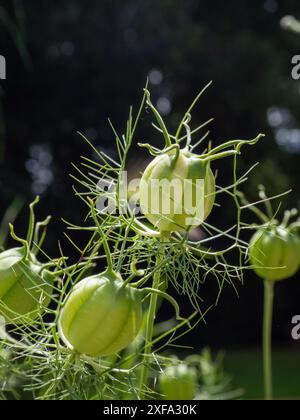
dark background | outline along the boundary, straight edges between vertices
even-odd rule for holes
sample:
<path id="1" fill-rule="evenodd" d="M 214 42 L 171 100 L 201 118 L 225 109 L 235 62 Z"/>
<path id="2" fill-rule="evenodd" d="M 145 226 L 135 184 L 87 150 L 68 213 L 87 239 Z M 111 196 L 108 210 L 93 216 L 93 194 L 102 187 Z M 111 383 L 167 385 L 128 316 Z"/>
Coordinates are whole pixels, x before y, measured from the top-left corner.
<path id="1" fill-rule="evenodd" d="M 300 187 L 300 109 L 299 105 L 300 83 L 291 78 L 291 57 L 300 53 L 300 35 L 284 31 L 280 26 L 280 20 L 286 13 L 300 17 L 300 4 L 298 0 L 193 1 L 167 0 L 112 0 L 6 1 L 0 3 L 0 52 L 7 60 L 7 80 L 0 82 L 0 211 L 2 215 L 17 194 L 27 202 L 37 193 L 43 197 L 38 211 L 41 218 L 50 212 L 54 217 L 47 239 L 46 250 L 52 256 L 57 256 L 57 240 L 63 240 L 64 225 L 60 217 L 76 222 L 82 221 L 84 210 L 72 193 L 71 169 L 70 162 L 78 162 L 81 154 L 91 156 L 91 152 L 76 133 L 79 129 L 97 145 L 111 153 L 114 140 L 107 122 L 109 116 L 119 131 L 123 131 L 130 104 L 138 105 L 148 75 L 153 99 L 165 116 L 170 131 L 174 131 L 179 118 L 201 88 L 213 78 L 214 84 L 205 95 L 194 113 L 193 124 L 200 123 L 211 117 L 216 118 L 210 130 L 214 143 L 234 138 L 254 138 L 258 132 L 266 132 L 266 137 L 258 146 L 245 149 L 240 161 L 241 172 L 259 160 L 260 164 L 243 189 L 252 200 L 257 198 L 257 184 L 264 183 L 271 195 L 293 188 L 293 192 L 284 201 L 284 207 L 299 207 Z M 244 287 L 239 287 L 239 300 L 229 286 L 223 294 L 219 306 L 208 315 L 208 324 L 192 334 L 190 340 L 197 346 L 209 344 L 214 347 L 251 347 L 259 344 L 262 312 L 262 282 L 252 273 L 247 273 Z M 300 312 L 300 283 L 299 277 L 277 285 L 274 340 L 276 345 L 296 346 L 291 337 L 291 318 Z M 144 113 L 137 140 L 159 142 L 150 127 L 150 114 Z M 224 227 L 232 224 L 235 218 L 230 208 L 224 207 L 221 220 L 212 214 L 210 221 Z M 129 163 L 135 169 L 137 161 L 146 164 L 146 155 L 136 148 Z M 221 162 L 223 173 L 222 185 L 230 182 L 231 160 Z M 19 234 L 27 226 L 27 213 L 25 207 L 16 223 Z M 205 289 L 209 300 L 216 291 Z"/>

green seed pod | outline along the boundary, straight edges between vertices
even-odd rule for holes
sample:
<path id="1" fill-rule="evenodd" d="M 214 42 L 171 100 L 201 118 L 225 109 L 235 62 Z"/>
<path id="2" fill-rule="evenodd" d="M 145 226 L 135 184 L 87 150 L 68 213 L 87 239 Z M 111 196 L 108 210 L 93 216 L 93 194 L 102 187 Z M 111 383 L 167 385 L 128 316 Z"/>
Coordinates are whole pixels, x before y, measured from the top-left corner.
<path id="1" fill-rule="evenodd" d="M 45 230 L 50 220 L 50 215 L 43 221 L 35 224 L 35 219 L 34 208 L 39 201 L 38 195 L 33 202 L 29 205 L 30 215 L 26 240 L 20 238 L 15 234 L 13 225 L 9 224 L 11 235 L 13 239 L 22 244 L 21 248 L 15 248 L 4 251 L 0 255 L 0 316 L 4 317 L 6 323 L 11 324 L 28 324 L 42 314 L 49 304 L 51 297 L 55 275 L 49 272 L 48 267 L 57 265 L 54 261 L 46 264 L 40 263 L 36 257 L 45 238 Z M 40 234 L 40 229 L 44 229 L 42 233 Z"/>
<path id="2" fill-rule="evenodd" d="M 164 372 L 160 374 L 159 379 L 159 388 L 165 400 L 190 400 L 194 399 L 196 395 L 197 385 L 197 372 L 195 368 L 189 367 L 185 364 L 179 364 L 179 365 L 167 367 Z"/>
<path id="3" fill-rule="evenodd" d="M 52 291 L 52 285 L 53 279 L 51 274 L 47 270 L 43 270 L 43 265 L 38 262 L 33 254 L 26 255 L 26 248 L 14 248 L 0 253 L 0 315 L 5 318 L 6 323 L 11 324 L 20 324 L 31 321 L 38 317 L 49 304 Z"/>
<path id="4" fill-rule="evenodd" d="M 142 304 L 140 291 L 124 284 L 120 276 L 108 270 L 101 274 L 89 277 L 76 284 L 64 304 L 59 321 L 59 328 L 60 336 L 68 347 L 80 353 L 92 356 L 106 356 L 119 352 L 130 344 L 136 336 L 140 328 L 142 321 Z"/>
<path id="5" fill-rule="evenodd" d="M 150 163 L 144 172 L 140 185 L 140 204 L 142 212 L 149 221 L 161 231 L 169 232 L 186 230 L 190 226 L 195 227 L 200 225 L 209 215 L 213 207 L 215 199 L 215 179 L 208 162 L 203 160 L 186 149 L 180 150 L 172 150 L 157 157 Z M 200 210 L 199 203 L 203 203 L 203 212 L 197 213 Z"/>
<path id="6" fill-rule="evenodd" d="M 264 279 L 272 281 L 278 281 L 286 279 L 293 276 L 298 271 L 300 264 L 300 238 L 296 234 L 292 233 L 288 229 L 281 226 L 272 226 L 259 229 L 253 236 L 249 245 L 249 254 L 251 265 L 258 276 Z"/>

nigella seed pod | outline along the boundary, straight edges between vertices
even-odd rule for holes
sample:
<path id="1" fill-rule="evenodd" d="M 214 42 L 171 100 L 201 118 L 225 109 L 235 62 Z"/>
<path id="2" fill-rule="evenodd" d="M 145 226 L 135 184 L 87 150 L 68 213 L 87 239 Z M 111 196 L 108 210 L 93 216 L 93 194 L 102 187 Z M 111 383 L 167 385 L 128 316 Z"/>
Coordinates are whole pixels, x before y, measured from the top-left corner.
<path id="1" fill-rule="evenodd" d="M 159 127 L 155 127 L 163 134 L 165 142 L 164 150 L 160 150 L 147 143 L 139 143 L 140 147 L 147 148 L 152 155 L 156 156 L 144 171 L 139 188 L 141 210 L 148 221 L 154 225 L 161 233 L 180 232 L 192 229 L 203 224 L 212 211 L 216 196 L 216 189 L 215 178 L 210 166 L 212 161 L 231 156 L 237 156 L 244 144 L 254 144 L 264 135 L 260 134 L 254 139 L 248 140 L 232 140 L 213 148 L 209 147 L 205 152 L 199 155 L 193 152 L 195 146 L 191 146 L 192 138 L 192 132 L 189 125 L 191 118 L 190 112 L 202 94 L 211 84 L 210 82 L 197 96 L 193 103 L 184 116 L 178 127 L 176 135 L 170 135 L 164 122 L 158 111 L 152 103 L 150 97 L 150 92 L 145 88 L 146 103 L 155 117 Z M 186 128 L 186 135 L 180 138 L 182 127 Z M 181 143 L 186 139 L 186 146 L 181 149 Z M 206 134 L 198 144 L 207 136 Z"/>
<path id="2" fill-rule="evenodd" d="M 75 286 L 67 298 L 62 309 L 59 321 L 59 332 L 62 339 L 68 347 L 82 354 L 93 356 L 106 356 L 119 352 L 130 344 L 135 338 L 140 328 L 142 321 L 142 304 L 140 292 L 129 285 L 125 285 L 119 275 L 108 270 L 104 273 L 89 277 L 82 280 Z"/>
<path id="3" fill-rule="evenodd" d="M 190 227 L 195 227 L 201 225 L 207 218 L 211 212 L 215 201 L 215 179 L 208 162 L 202 159 L 185 149 L 179 151 L 174 149 L 157 157 L 148 165 L 144 172 L 140 184 L 140 203 L 142 211 L 146 218 L 156 227 L 161 231 L 171 232 L 174 231 L 183 231 Z"/>
<path id="4" fill-rule="evenodd" d="M 273 281 L 278 281 L 286 279 L 293 276 L 298 271 L 300 264 L 300 239 L 298 235 L 292 232 L 287 228 L 280 226 L 270 226 L 260 228 L 253 236 L 249 244 L 249 258 L 254 270 L 258 276 L 266 280 Z"/>
<path id="5" fill-rule="evenodd" d="M 10 232 L 13 239 L 22 244 L 20 248 L 13 248 L 0 253 L 0 316 L 2 316 L 7 324 L 28 324 L 43 314 L 50 302 L 52 293 L 55 275 L 47 270 L 51 266 L 56 266 L 54 262 L 43 264 L 37 260 L 36 255 L 39 251 L 45 237 L 44 233 L 40 238 L 39 232 L 41 228 L 46 228 L 50 220 L 50 215 L 43 221 L 35 224 L 34 206 L 39 202 L 39 197 L 37 197 L 30 205 L 30 213 L 28 230 L 26 240 L 20 238 L 15 234 L 13 225 L 10 224 Z"/>
<path id="6" fill-rule="evenodd" d="M 43 266 L 38 262 L 33 254 L 26 256 L 24 248 L 14 248 L 0 253 L 0 315 L 3 316 L 7 324 L 21 324 L 25 322 L 29 322 L 37 318 L 49 304 L 52 291 L 52 275 L 47 270 L 43 270 Z"/>
<path id="7" fill-rule="evenodd" d="M 166 400 L 190 400 L 194 399 L 196 395 L 197 385 L 197 372 L 195 368 L 187 366 L 186 364 L 180 364 L 175 366 L 169 366 L 160 374 L 159 379 L 159 387 L 163 397 Z"/>

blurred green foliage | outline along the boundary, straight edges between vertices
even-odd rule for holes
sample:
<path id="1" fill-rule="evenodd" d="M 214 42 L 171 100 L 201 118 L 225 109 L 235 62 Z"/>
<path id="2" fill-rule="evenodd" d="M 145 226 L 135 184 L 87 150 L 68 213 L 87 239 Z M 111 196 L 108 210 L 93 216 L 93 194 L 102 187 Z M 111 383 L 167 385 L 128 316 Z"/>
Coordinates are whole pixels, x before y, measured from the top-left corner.
<path id="1" fill-rule="evenodd" d="M 245 392 L 242 399 L 261 399 L 263 394 L 262 360 L 260 352 L 252 349 L 249 350 L 237 350 L 226 353 L 225 362 L 225 368 L 232 374 L 233 380 L 233 384 L 243 388 Z M 299 375 L 300 354 L 298 350 L 278 349 L 273 353 L 274 377 L 274 390 L 276 399 L 296 400 L 300 400 Z"/>

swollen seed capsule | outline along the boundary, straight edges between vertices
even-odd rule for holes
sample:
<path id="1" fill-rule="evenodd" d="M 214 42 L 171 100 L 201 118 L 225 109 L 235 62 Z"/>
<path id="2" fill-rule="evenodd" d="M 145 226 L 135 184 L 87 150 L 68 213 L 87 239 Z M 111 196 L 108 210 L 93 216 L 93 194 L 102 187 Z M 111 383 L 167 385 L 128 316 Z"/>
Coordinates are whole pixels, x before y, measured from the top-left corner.
<path id="1" fill-rule="evenodd" d="M 159 379 L 159 387 L 164 399 L 167 400 L 190 400 L 194 399 L 196 395 L 197 383 L 197 372 L 195 368 L 189 367 L 184 364 L 180 364 L 176 366 L 170 366 L 166 368 L 164 372 L 160 374 Z"/>
<path id="2" fill-rule="evenodd" d="M 185 149 L 178 151 L 171 151 L 155 158 L 148 166 L 144 172 L 140 185 L 140 203 L 142 212 L 149 221 L 161 231 L 169 232 L 186 230 L 186 228 L 199 226 L 209 215 L 213 207 L 215 199 L 215 179 L 208 163 L 188 151 Z"/>
<path id="3" fill-rule="evenodd" d="M 0 253 L 0 316 L 3 316 L 7 324 L 18 324 L 27 323 L 37 318 L 49 304 L 52 291 L 52 276 L 48 271 L 44 270 L 42 265 L 38 263 L 35 257 L 31 254 L 25 258 L 24 256 L 25 252 L 24 248 L 15 248 Z"/>
<path id="4" fill-rule="evenodd" d="M 249 245 L 249 254 L 251 265 L 258 276 L 264 279 L 272 281 L 278 281 L 286 279 L 293 276 L 298 271 L 300 264 L 300 238 L 295 234 L 291 233 L 288 229 L 282 227 L 270 226 L 272 227 L 262 228 L 255 233 L 252 238 Z"/>
<path id="5" fill-rule="evenodd" d="M 142 308 L 141 295 L 139 291 L 129 286 L 123 284 L 121 277 L 114 273 L 108 271 L 101 274 L 89 277 L 77 283 L 67 298 L 61 313 L 59 321 L 59 328 L 60 336 L 68 347 L 75 350 L 80 353 L 92 356 L 107 356 L 118 352 L 128 346 L 135 338 L 140 328 L 142 321 Z"/>

